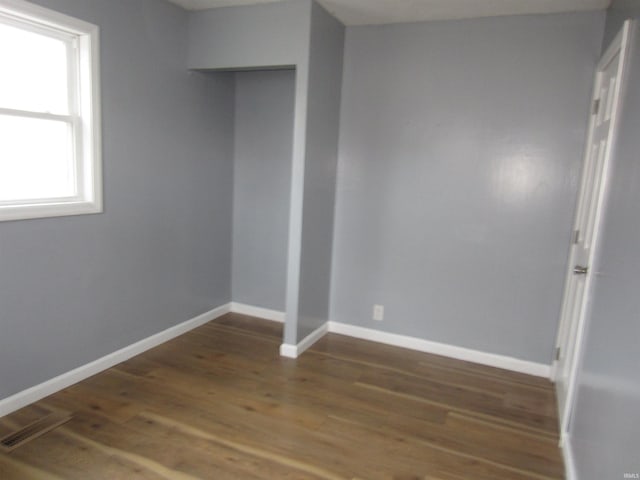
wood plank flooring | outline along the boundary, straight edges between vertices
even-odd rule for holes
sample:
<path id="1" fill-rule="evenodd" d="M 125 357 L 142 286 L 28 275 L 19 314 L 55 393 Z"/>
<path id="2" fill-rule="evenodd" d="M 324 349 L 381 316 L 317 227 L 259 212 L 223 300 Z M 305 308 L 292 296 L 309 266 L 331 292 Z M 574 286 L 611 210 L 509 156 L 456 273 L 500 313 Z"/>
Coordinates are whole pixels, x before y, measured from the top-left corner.
<path id="1" fill-rule="evenodd" d="M 440 357 L 329 334 L 296 361 L 278 357 L 283 328 L 278 324 L 232 313 L 0 420 L 0 438 L 56 409 L 73 412 L 73 420 L 9 453 L 0 453 L 0 479 L 20 479 L 216 479 L 326 479 L 431 479 L 500 479 L 519 480 L 564 478 L 558 443 L 556 409 L 552 385 L 543 379 Z"/>

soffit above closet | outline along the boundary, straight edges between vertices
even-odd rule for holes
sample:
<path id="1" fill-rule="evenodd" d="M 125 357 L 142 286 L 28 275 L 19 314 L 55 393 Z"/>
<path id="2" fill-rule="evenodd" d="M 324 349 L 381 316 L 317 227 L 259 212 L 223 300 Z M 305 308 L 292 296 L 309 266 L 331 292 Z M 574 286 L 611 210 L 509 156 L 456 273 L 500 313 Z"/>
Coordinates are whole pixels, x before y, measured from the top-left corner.
<path id="1" fill-rule="evenodd" d="M 603 10 L 609 6 L 611 0 L 318 0 L 322 5 L 347 26 L 427 21 L 432 20 L 457 19 L 524 14 L 535 14 Z M 169 0 L 189 10 L 201 10 L 222 7 L 272 3 L 280 0 Z"/>

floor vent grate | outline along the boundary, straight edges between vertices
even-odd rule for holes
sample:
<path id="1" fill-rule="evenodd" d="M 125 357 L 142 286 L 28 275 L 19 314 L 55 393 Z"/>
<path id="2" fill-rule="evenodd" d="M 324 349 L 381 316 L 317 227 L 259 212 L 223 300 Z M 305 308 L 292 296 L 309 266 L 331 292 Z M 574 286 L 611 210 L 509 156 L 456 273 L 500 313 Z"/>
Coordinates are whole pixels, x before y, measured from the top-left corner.
<path id="1" fill-rule="evenodd" d="M 0 451 L 9 452 L 32 440 L 41 436 L 69 421 L 72 417 L 70 413 L 66 412 L 54 412 L 0 439 Z"/>

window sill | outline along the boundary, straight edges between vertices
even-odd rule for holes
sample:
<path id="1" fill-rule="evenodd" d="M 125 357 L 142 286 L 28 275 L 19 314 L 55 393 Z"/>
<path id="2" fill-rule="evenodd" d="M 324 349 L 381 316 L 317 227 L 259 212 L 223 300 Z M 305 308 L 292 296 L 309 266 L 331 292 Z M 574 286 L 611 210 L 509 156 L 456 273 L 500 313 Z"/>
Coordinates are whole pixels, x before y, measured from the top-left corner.
<path id="1" fill-rule="evenodd" d="M 91 214 L 103 213 L 103 209 L 101 204 L 97 202 L 79 201 L 74 202 L 62 203 L 50 203 L 26 205 L 4 206 L 0 206 L 0 222 L 30 219 Z"/>

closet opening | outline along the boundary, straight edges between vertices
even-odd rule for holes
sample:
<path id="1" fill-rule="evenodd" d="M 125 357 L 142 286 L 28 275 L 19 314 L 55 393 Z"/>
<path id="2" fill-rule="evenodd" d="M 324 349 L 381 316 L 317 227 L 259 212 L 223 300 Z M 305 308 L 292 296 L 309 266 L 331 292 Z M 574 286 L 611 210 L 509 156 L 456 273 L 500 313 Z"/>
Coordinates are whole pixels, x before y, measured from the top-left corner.
<path id="1" fill-rule="evenodd" d="M 284 322 L 287 273 L 289 222 L 295 97 L 295 70 L 291 69 L 239 71 L 233 73 L 235 82 L 234 125 L 234 151 L 232 269 L 232 299 L 238 310 L 247 307 L 270 310 L 262 315 L 277 317 L 277 311 Z"/>

